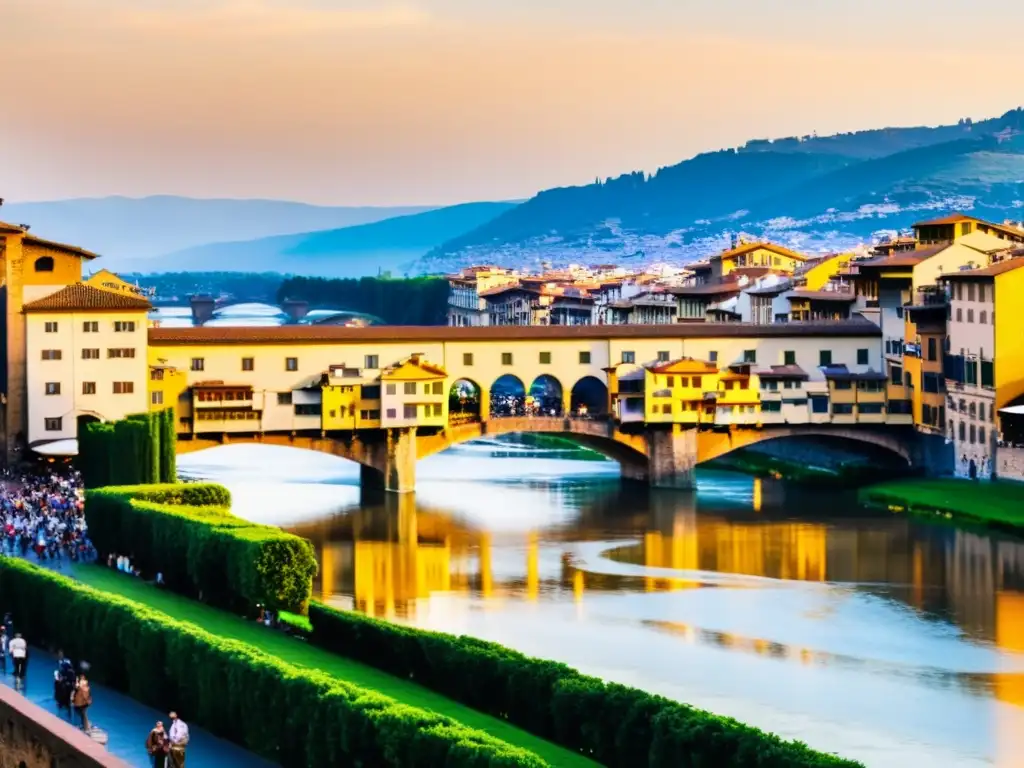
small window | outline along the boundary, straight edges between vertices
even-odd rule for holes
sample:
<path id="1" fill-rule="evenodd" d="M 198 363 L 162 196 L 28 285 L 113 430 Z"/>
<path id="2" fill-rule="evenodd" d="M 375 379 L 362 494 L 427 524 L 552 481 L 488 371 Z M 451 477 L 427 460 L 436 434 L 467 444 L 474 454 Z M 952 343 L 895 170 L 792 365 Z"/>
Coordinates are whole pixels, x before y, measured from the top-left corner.
<path id="1" fill-rule="evenodd" d="M 61 350 L 42 350 L 41 356 L 43 360 L 62 360 L 62 354 Z"/>
<path id="2" fill-rule="evenodd" d="M 46 333 L 56 333 L 58 330 L 58 323 L 55 321 L 49 321 L 44 323 L 44 329 Z"/>
<path id="3" fill-rule="evenodd" d="M 673 388 L 675 385 L 675 376 L 666 376 L 666 386 L 669 388 Z M 686 379 L 682 377 L 680 386 L 686 386 Z"/>
<path id="4" fill-rule="evenodd" d="M 204 358 L 191 358 L 190 369 L 194 372 L 199 372 L 204 371 L 205 367 L 205 362 Z"/>
<path id="5" fill-rule="evenodd" d="M 621 362 L 625 364 L 635 364 L 635 353 L 632 351 L 623 351 L 622 353 Z"/>
<path id="6" fill-rule="evenodd" d="M 44 256 L 35 260 L 34 265 L 34 270 L 37 272 L 54 272 L 54 259 L 49 256 Z"/>
<path id="7" fill-rule="evenodd" d="M 896 365 L 892 365 L 890 369 L 890 381 L 895 386 L 902 386 L 903 380 L 903 371 L 901 366 Z"/>
<path id="8" fill-rule="evenodd" d="M 163 404 L 164 400 L 164 393 L 161 391 L 156 391 L 151 393 L 151 404 L 159 406 Z"/>
<path id="9" fill-rule="evenodd" d="M 511 366 L 513 363 L 513 357 L 512 353 L 506 352 L 501 353 L 501 361 L 502 365 L 507 366 Z"/>
<path id="10" fill-rule="evenodd" d="M 241 360 L 241 370 L 245 372 L 250 372 L 254 371 L 254 358 L 250 357 L 243 357 Z"/>
<path id="11" fill-rule="evenodd" d="M 99 325 L 98 321 L 84 321 L 82 325 L 82 329 L 84 333 L 97 333 L 99 330 Z"/>
<path id="12" fill-rule="evenodd" d="M 415 382 L 405 382 L 404 385 L 404 395 L 415 395 L 416 393 L 417 386 Z"/>
<path id="13" fill-rule="evenodd" d="M 657 354 L 657 362 L 669 362 L 669 351 L 659 351 Z"/>
<path id="14" fill-rule="evenodd" d="M 433 414 L 436 417 L 442 415 L 442 405 L 439 403 L 432 404 Z"/>
<path id="15" fill-rule="evenodd" d="M 987 311 L 981 310 L 979 313 L 979 324 L 987 324 Z"/>
<path id="16" fill-rule="evenodd" d="M 129 381 L 125 382 L 113 382 L 113 394 L 132 394 L 134 391 L 134 382 Z"/>
<path id="17" fill-rule="evenodd" d="M 579 351 L 579 364 L 589 365 L 591 362 L 591 351 Z"/>
<path id="18" fill-rule="evenodd" d="M 820 350 L 819 355 L 819 366 L 832 366 L 832 354 L 831 350 Z"/>
<path id="19" fill-rule="evenodd" d="M 379 369 L 379 355 L 364 355 L 364 368 L 369 369 Z"/>
<path id="20" fill-rule="evenodd" d="M 281 392 L 277 393 L 277 402 L 279 406 L 287 406 L 292 405 L 293 401 L 293 397 L 292 392 Z"/>
<path id="21" fill-rule="evenodd" d="M 404 419 L 415 419 L 417 416 L 417 405 L 414 404 L 404 405 L 403 411 L 403 415 Z"/>
<path id="22" fill-rule="evenodd" d="M 55 418 L 44 418 L 44 429 L 47 431 L 62 431 L 62 417 L 57 417 Z"/>
<path id="23" fill-rule="evenodd" d="M 956 311 L 956 321 L 961 323 L 963 319 L 963 315 L 962 308 L 957 308 Z"/>
<path id="24" fill-rule="evenodd" d="M 546 365 L 551 364 L 552 357 L 551 352 L 547 351 L 543 351 L 539 353 L 539 364 Z"/>
<path id="25" fill-rule="evenodd" d="M 47 382 L 45 385 L 45 395 L 60 395 L 61 391 L 61 386 L 60 382 Z"/>
<path id="26" fill-rule="evenodd" d="M 967 311 L 967 322 L 969 323 L 973 323 L 974 321 L 974 310 L 970 308 Z"/>
<path id="27" fill-rule="evenodd" d="M 869 351 L 868 349 L 862 349 L 857 349 L 857 365 L 868 365 L 869 359 L 868 355 Z M 934 341 L 934 338 L 929 341 Z"/>
<path id="28" fill-rule="evenodd" d="M 783 365 L 796 365 L 796 352 L 793 350 L 786 350 L 783 354 Z"/>
<path id="29" fill-rule="evenodd" d="M 390 384 L 386 384 L 385 391 L 387 395 L 397 395 L 397 385 L 393 383 L 388 383 Z"/>
<path id="30" fill-rule="evenodd" d="M 437 395 L 443 395 L 443 382 L 439 382 L 432 383 L 432 394 Z"/>
<path id="31" fill-rule="evenodd" d="M 472 353 L 463 353 L 463 365 L 468 367 L 473 366 L 474 359 Z"/>
<path id="32" fill-rule="evenodd" d="M 717 363 L 718 359 L 718 351 L 710 351 L 708 354 L 708 361 L 712 363 Z"/>
<path id="33" fill-rule="evenodd" d="M 702 385 L 702 376 L 693 376 L 692 379 L 692 388 L 700 388 Z"/>
<path id="34" fill-rule="evenodd" d="M 287 357 L 285 363 L 286 371 L 294 372 L 298 370 L 298 359 L 294 357 Z"/>
<path id="35" fill-rule="evenodd" d="M 756 350 L 745 350 L 743 353 L 743 362 L 748 363 L 756 363 Z"/>
<path id="36" fill-rule="evenodd" d="M 96 382 L 83 382 L 82 387 L 82 395 L 95 395 L 97 390 L 96 389 Z"/>
<path id="37" fill-rule="evenodd" d="M 386 416 L 388 419 L 392 419 L 396 418 L 397 410 L 394 408 L 390 408 L 386 410 Z"/>
<path id="38" fill-rule="evenodd" d="M 114 332 L 134 332 L 136 325 L 134 321 L 114 321 Z"/>
<path id="39" fill-rule="evenodd" d="M 110 348 L 108 351 L 108 359 L 131 359 L 135 357 L 135 348 Z"/>
<path id="40" fill-rule="evenodd" d="M 986 440 L 986 431 L 984 427 L 978 427 L 978 444 L 985 444 Z"/>

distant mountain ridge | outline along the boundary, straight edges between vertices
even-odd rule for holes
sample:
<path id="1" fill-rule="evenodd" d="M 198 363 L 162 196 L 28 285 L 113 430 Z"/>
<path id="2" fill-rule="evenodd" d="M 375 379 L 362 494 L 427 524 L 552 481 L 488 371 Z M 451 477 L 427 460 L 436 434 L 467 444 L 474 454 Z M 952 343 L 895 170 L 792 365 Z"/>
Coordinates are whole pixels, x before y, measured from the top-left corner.
<path id="1" fill-rule="evenodd" d="M 126 268 L 138 272 L 199 272 L 222 271 L 269 272 L 330 277 L 356 277 L 389 271 L 399 275 L 410 271 L 410 266 L 432 248 L 448 239 L 478 227 L 516 206 L 513 202 L 480 202 L 456 205 L 349 227 L 233 242 L 211 243 L 171 253 L 157 259 L 127 263 Z"/>
<path id="2" fill-rule="evenodd" d="M 288 233 L 297 233 L 351 226 L 432 210 L 436 206 L 374 207 L 334 207 L 275 200 L 202 199 L 167 195 L 159 195 L 141 198 L 110 197 L 22 203 L 7 201 L 0 209 L 0 221 L 31 224 L 34 231 L 49 239 L 76 244 L 103 255 L 104 267 L 120 269 L 126 260 L 148 259 L 193 246 L 218 241 L 244 240 Z"/>
<path id="3" fill-rule="evenodd" d="M 937 127 L 891 128 L 820 137 L 791 137 L 774 141 L 754 140 L 737 149 L 704 153 L 649 176 L 637 172 L 583 186 L 545 190 L 516 208 L 436 248 L 417 264 L 420 271 L 440 271 L 479 262 L 495 261 L 528 266 L 541 260 L 556 263 L 593 259 L 630 262 L 686 261 L 723 246 L 731 232 L 773 238 L 791 246 L 818 251 L 845 247 L 878 231 L 904 229 L 924 212 L 963 208 L 997 221 L 1024 214 L 1024 111 L 1017 108 L 997 118 Z"/>

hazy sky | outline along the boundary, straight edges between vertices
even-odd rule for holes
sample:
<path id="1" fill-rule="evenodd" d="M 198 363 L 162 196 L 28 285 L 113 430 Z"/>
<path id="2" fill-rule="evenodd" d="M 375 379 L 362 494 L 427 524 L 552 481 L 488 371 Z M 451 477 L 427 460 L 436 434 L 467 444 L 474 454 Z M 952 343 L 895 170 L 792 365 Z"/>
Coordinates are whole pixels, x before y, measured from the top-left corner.
<path id="1" fill-rule="evenodd" d="M 700 151 L 734 145 L 749 138 L 955 121 L 960 116 L 988 117 L 1024 104 L 1024 48 L 1000 31 L 1023 28 L 1024 4 L 1017 0 L 582 0 L 23 0 L 0 0 L 0 196 L 14 201 L 114 194 L 284 198 L 334 204 L 418 204 L 525 197 L 542 188 L 672 164 Z"/>

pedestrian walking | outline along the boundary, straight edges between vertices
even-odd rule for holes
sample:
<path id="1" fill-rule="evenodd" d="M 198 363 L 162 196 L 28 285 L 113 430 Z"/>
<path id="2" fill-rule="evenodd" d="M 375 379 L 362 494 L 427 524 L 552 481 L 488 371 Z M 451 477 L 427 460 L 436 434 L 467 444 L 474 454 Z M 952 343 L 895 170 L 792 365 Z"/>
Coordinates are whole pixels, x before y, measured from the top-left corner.
<path id="1" fill-rule="evenodd" d="M 9 640 L 5 626 L 0 626 L 0 675 L 6 675 L 7 669 L 7 660 Z"/>
<path id="2" fill-rule="evenodd" d="M 92 703 L 91 690 L 87 679 L 84 674 L 79 676 L 75 688 L 72 698 L 72 702 L 75 711 L 80 718 L 82 730 L 88 733 L 90 730 L 90 724 L 88 718 L 88 710 Z"/>
<path id="3" fill-rule="evenodd" d="M 185 764 L 186 752 L 189 740 L 189 732 L 187 724 L 179 718 L 176 712 L 170 712 L 171 726 L 169 732 L 169 740 L 170 744 L 169 753 L 169 760 L 171 768 L 184 768 Z"/>
<path id="4" fill-rule="evenodd" d="M 150 732 L 146 741 L 146 750 L 153 760 L 153 768 L 167 768 L 168 756 L 170 745 L 169 738 L 162 721 L 157 721 L 155 726 Z"/>
<path id="5" fill-rule="evenodd" d="M 26 642 L 20 633 L 16 633 L 14 637 L 9 643 L 9 652 L 12 660 L 14 676 L 16 682 L 24 682 L 26 672 L 28 651 Z"/>

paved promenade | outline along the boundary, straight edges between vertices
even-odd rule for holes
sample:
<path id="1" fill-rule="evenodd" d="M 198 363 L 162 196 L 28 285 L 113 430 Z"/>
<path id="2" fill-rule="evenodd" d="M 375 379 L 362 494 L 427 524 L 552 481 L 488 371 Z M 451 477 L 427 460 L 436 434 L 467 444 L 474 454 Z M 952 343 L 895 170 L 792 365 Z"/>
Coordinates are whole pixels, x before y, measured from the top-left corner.
<path id="1" fill-rule="evenodd" d="M 108 688 L 92 684 L 94 704 L 88 712 L 91 722 L 109 734 L 108 751 L 132 765 L 141 768 L 151 765 L 143 745 L 148 733 L 158 719 L 168 725 L 167 713 L 160 713 Z M 191 739 L 187 761 L 189 768 L 272 768 L 274 764 L 255 756 L 228 742 L 219 739 L 190 723 Z M 57 712 L 53 699 L 53 671 L 56 665 L 55 657 L 33 647 L 30 657 L 25 695 L 34 703 L 53 713 Z M 0 682 L 12 688 L 14 684 L 8 665 L 8 674 L 0 676 Z M 188 721 L 188 713 L 182 712 L 182 716 Z"/>

